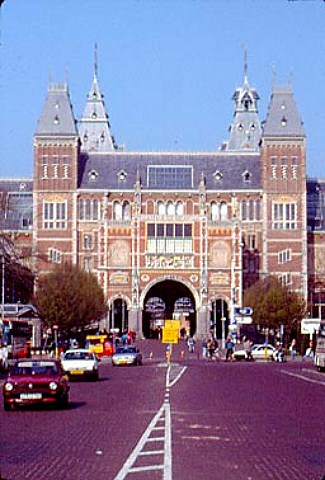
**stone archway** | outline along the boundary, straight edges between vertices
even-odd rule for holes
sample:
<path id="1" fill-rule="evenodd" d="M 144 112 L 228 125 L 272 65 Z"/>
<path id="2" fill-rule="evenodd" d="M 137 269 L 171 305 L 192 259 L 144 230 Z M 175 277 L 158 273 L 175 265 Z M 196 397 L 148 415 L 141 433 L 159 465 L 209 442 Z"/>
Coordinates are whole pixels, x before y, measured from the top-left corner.
<path id="1" fill-rule="evenodd" d="M 128 309 L 127 302 L 122 298 L 116 298 L 112 300 L 111 307 L 109 311 L 109 329 L 112 330 L 118 329 L 121 334 L 124 331 L 129 329 L 129 322 Z"/>
<path id="2" fill-rule="evenodd" d="M 181 282 L 173 279 L 163 279 L 150 287 L 146 293 L 143 302 L 142 327 L 144 338 L 157 337 L 159 330 L 163 327 L 165 319 L 179 318 L 185 322 L 189 334 L 194 335 L 197 328 L 197 324 L 195 299 L 190 289 Z"/>

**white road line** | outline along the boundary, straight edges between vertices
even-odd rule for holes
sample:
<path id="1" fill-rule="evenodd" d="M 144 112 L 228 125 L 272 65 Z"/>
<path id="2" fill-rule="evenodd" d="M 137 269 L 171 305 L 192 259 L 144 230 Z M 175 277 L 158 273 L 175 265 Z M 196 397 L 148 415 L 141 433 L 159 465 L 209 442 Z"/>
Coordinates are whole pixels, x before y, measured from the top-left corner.
<path id="1" fill-rule="evenodd" d="M 170 400 L 169 396 L 171 387 L 179 380 L 188 367 L 182 367 L 180 371 L 172 381 L 170 381 L 171 371 L 171 366 L 169 364 L 166 372 L 165 389 L 165 394 L 164 403 L 149 424 L 147 428 L 129 457 L 126 461 L 114 480 L 123 480 L 129 475 L 146 471 L 163 470 L 163 480 L 172 480 L 172 446 L 171 417 Z M 136 466 L 136 462 L 139 457 L 145 457 L 149 458 L 160 454 L 163 457 L 160 463 L 150 465 Z M 153 445 L 156 443 L 163 443 L 164 449 L 148 450 L 144 448 L 149 444 Z M 158 437 L 150 436 L 157 431 L 164 431 L 164 436 Z"/>
<path id="2" fill-rule="evenodd" d="M 324 386 L 325 386 L 325 382 L 324 381 L 320 381 L 305 377 L 305 376 L 298 374 L 286 371 L 287 370 L 281 370 L 281 372 L 287 374 L 287 375 L 302 379 L 303 380 L 312 383 L 318 384 Z"/>

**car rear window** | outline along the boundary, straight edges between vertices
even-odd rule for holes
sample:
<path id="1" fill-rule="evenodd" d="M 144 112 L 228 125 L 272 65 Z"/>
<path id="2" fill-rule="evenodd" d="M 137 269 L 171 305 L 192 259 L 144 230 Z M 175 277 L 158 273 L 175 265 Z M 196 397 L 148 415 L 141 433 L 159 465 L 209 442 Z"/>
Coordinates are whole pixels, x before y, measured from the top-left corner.
<path id="1" fill-rule="evenodd" d="M 64 360 L 86 360 L 93 359 L 93 355 L 91 353 L 87 352 L 67 352 L 64 357 Z"/>
<path id="2" fill-rule="evenodd" d="M 20 362 L 15 364 L 11 372 L 11 375 L 27 375 L 25 376 L 34 375 L 54 375 L 58 373 L 58 369 L 56 363 L 52 362 Z"/>

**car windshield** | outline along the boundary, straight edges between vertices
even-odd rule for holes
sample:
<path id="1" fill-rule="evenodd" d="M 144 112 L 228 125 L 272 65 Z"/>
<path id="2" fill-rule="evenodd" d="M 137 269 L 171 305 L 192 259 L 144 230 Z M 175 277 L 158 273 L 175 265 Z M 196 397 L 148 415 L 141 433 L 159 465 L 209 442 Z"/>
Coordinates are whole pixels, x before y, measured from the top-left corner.
<path id="1" fill-rule="evenodd" d="M 19 375 L 28 376 L 33 375 L 31 376 L 38 375 L 55 375 L 59 372 L 57 366 L 55 362 L 20 362 L 15 364 L 11 372 L 11 375 Z"/>
<path id="2" fill-rule="evenodd" d="M 136 353 L 136 349 L 133 347 L 118 347 L 116 351 L 117 354 L 132 353 Z"/>
<path id="3" fill-rule="evenodd" d="M 93 355 L 89 352 L 67 352 L 64 357 L 64 360 L 89 360 L 93 359 Z"/>

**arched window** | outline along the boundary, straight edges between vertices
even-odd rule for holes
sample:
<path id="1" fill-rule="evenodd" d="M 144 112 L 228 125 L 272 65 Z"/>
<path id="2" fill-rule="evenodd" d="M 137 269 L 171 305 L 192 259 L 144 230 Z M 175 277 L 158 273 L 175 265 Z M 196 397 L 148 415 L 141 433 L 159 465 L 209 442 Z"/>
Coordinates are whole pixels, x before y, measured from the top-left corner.
<path id="1" fill-rule="evenodd" d="M 163 202 L 159 201 L 157 204 L 157 211 L 158 215 L 165 215 L 166 212 L 165 205 Z"/>
<path id="2" fill-rule="evenodd" d="M 261 202 L 262 201 L 258 200 L 256 202 L 256 220 L 261 220 Z"/>
<path id="3" fill-rule="evenodd" d="M 168 216 L 172 216 L 175 215 L 175 206 L 172 202 L 168 202 L 167 205 L 167 214 Z"/>
<path id="4" fill-rule="evenodd" d="M 123 219 L 128 220 L 129 220 L 131 216 L 130 213 L 130 206 L 129 202 L 124 202 L 123 204 L 122 211 L 122 215 Z"/>
<path id="5" fill-rule="evenodd" d="M 99 218 L 99 204 L 98 200 L 94 200 L 93 203 L 93 220 L 98 220 Z"/>
<path id="6" fill-rule="evenodd" d="M 249 220 L 254 220 L 254 200 L 249 200 Z"/>
<path id="7" fill-rule="evenodd" d="M 184 215 L 184 207 L 183 203 L 179 201 L 178 203 L 177 201 L 176 208 L 176 214 L 177 216 L 181 216 Z"/>
<path id="8" fill-rule="evenodd" d="M 113 209 L 113 219 L 116 220 L 121 220 L 122 218 L 122 205 L 118 202 L 114 202 Z"/>
<path id="9" fill-rule="evenodd" d="M 241 210 L 241 216 L 243 221 L 246 220 L 247 220 L 247 205 L 245 200 L 243 200 L 241 206 L 242 207 Z"/>
<path id="10" fill-rule="evenodd" d="M 216 221 L 219 220 L 219 207 L 217 203 L 216 202 L 212 202 L 211 205 L 211 217 L 212 221 Z"/>
<path id="11" fill-rule="evenodd" d="M 78 220 L 84 220 L 84 201 L 81 199 L 79 199 L 78 204 L 79 214 L 78 218 L 80 219 Z"/>
<path id="12" fill-rule="evenodd" d="M 90 220 L 91 218 L 91 204 L 90 200 L 86 200 L 85 205 L 85 218 L 86 220 Z"/>
<path id="13" fill-rule="evenodd" d="M 227 205 L 226 202 L 221 202 L 220 207 L 220 216 L 221 220 L 226 220 L 228 217 Z"/>

